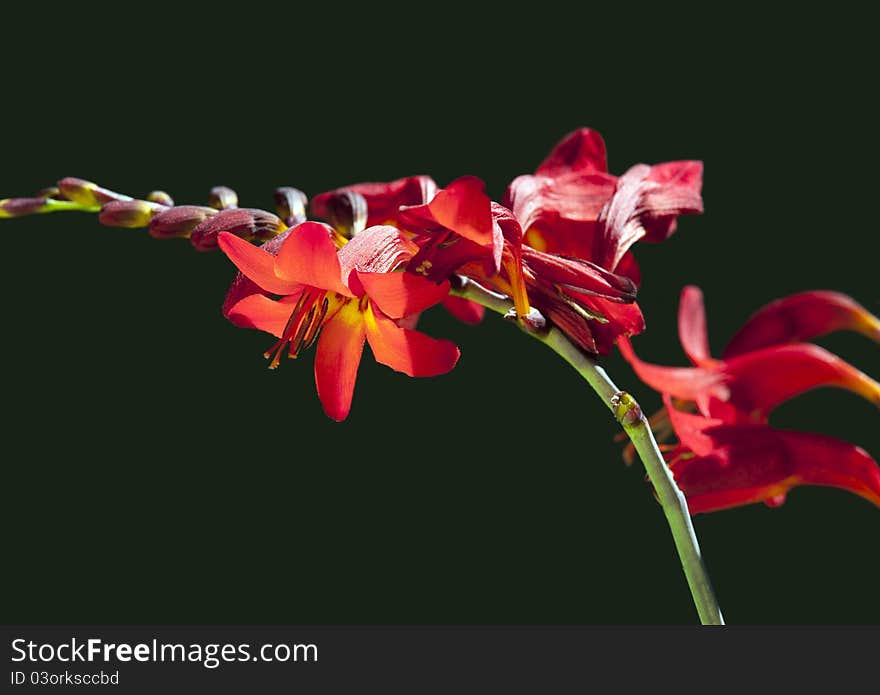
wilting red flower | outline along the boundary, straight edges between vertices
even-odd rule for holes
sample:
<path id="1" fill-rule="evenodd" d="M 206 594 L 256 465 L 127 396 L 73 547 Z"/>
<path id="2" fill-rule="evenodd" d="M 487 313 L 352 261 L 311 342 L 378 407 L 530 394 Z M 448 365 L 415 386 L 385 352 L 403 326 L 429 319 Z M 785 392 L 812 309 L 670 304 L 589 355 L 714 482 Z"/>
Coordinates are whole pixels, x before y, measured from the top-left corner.
<path id="1" fill-rule="evenodd" d="M 694 367 L 667 367 L 647 363 L 637 357 L 628 339 L 620 338 L 619 345 L 621 352 L 641 379 L 652 388 L 677 398 L 695 402 L 700 411 L 707 416 L 724 417 L 727 422 L 764 422 L 772 409 L 794 396 L 817 387 L 832 386 L 851 390 L 880 406 L 880 384 L 846 362 L 817 345 L 790 341 L 805 337 L 815 337 L 840 328 L 844 319 L 866 325 L 876 325 L 877 319 L 853 301 L 837 300 L 838 310 L 830 310 L 828 293 L 806 293 L 782 300 L 761 310 L 738 334 L 735 344 L 742 346 L 753 340 L 758 344 L 769 341 L 764 324 L 767 313 L 778 314 L 795 306 L 803 321 L 777 324 L 770 344 L 748 352 L 735 351 L 723 361 L 710 357 L 702 294 L 698 287 L 690 286 L 682 290 L 678 324 L 681 343 Z"/>
<path id="2" fill-rule="evenodd" d="M 662 241 L 674 231 L 677 215 L 702 212 L 702 163 L 697 161 L 671 162 L 654 166 L 636 165 L 619 178 L 608 173 L 606 147 L 600 135 L 589 128 L 581 128 L 562 139 L 533 174 L 518 177 L 509 185 L 504 201 L 521 225 L 525 244 L 539 251 L 583 260 L 631 280 L 636 287 L 640 281 L 638 268 L 629 249 L 637 240 Z M 583 348 L 606 353 L 619 337 L 638 334 L 644 330 L 644 320 L 637 303 L 594 296 L 589 299 L 577 298 L 578 307 L 587 311 L 588 320 L 577 319 L 557 305 L 555 322 L 566 321 L 563 327 Z"/>
<path id="3" fill-rule="evenodd" d="M 344 419 L 349 412 L 364 342 L 368 342 L 377 361 L 411 376 L 433 376 L 448 372 L 460 357 L 457 347 L 448 341 L 435 339 L 401 326 L 396 322 L 440 302 L 448 292 L 448 284 L 431 282 L 407 273 L 393 271 L 411 258 L 416 249 L 399 231 L 386 225 L 367 228 L 337 251 L 333 230 L 322 223 L 305 222 L 287 232 L 275 255 L 226 232 L 219 234 L 220 247 L 244 275 L 265 292 L 279 296 L 276 301 L 261 293 L 246 295 L 227 310 L 232 322 L 266 331 L 280 339 L 266 355 L 273 357 L 270 366 L 276 367 L 285 348 L 293 358 L 318 339 L 315 367 L 317 391 L 326 413 L 337 421 Z"/>
<path id="4" fill-rule="evenodd" d="M 880 470 L 872 458 L 859 447 L 822 435 L 773 429 L 766 421 L 774 406 L 813 387 L 828 386 L 847 388 L 880 405 L 880 385 L 839 358 L 814 345 L 792 342 L 843 328 L 857 327 L 864 332 L 878 320 L 849 298 L 833 293 L 809 292 L 779 300 L 757 312 L 734 339 L 742 346 L 751 344 L 758 347 L 717 361 L 710 356 L 701 291 L 694 286 L 683 290 L 679 313 L 679 334 L 686 353 L 695 366 L 691 368 L 663 367 L 639 361 L 626 339 L 621 339 L 621 350 L 641 379 L 663 394 L 665 411 L 651 420 L 669 425 L 679 442 L 665 454 L 672 473 L 687 498 L 692 513 L 713 511 L 758 502 L 777 507 L 791 488 L 802 485 L 831 486 L 849 490 L 880 506 Z M 787 322 L 767 322 L 786 313 L 798 318 Z M 690 402 L 699 413 L 681 411 Z"/>

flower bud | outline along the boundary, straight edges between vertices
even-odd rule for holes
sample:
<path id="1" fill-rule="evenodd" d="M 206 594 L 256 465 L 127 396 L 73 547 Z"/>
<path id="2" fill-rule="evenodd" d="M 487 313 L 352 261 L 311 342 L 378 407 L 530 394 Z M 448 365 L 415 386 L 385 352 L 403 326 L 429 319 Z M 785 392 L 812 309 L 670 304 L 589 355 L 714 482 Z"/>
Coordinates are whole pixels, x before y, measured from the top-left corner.
<path id="1" fill-rule="evenodd" d="M 0 218 L 9 217 L 18 217 L 42 212 L 46 211 L 48 199 L 43 197 L 36 197 L 32 198 L 11 198 L 0 201 Z"/>
<path id="2" fill-rule="evenodd" d="M 158 213 L 149 222 L 149 234 L 156 238 L 189 237 L 193 230 L 202 222 L 209 217 L 217 214 L 217 211 L 210 207 L 190 205 L 183 205 L 169 208 Z"/>
<path id="3" fill-rule="evenodd" d="M 363 195 L 348 189 L 343 189 L 328 197 L 325 202 L 324 212 L 329 223 L 340 233 L 349 239 L 366 228 L 368 213 L 368 207 L 366 199 Z"/>
<path id="4" fill-rule="evenodd" d="M 172 198 L 167 192 L 159 190 L 154 190 L 147 196 L 147 200 L 153 202 L 170 207 L 174 205 L 174 202 Z"/>
<path id="5" fill-rule="evenodd" d="M 278 216 L 284 221 L 287 226 L 293 226 L 302 222 L 306 221 L 308 200 L 307 196 L 301 190 L 291 187 L 281 187 L 275 190 L 274 197 Z"/>
<path id="6" fill-rule="evenodd" d="M 220 210 L 230 209 L 238 207 L 238 197 L 235 191 L 225 186 L 217 186 L 211 189 L 209 196 L 209 205 L 213 208 Z"/>
<path id="7" fill-rule="evenodd" d="M 271 213 L 257 209 L 243 209 L 236 208 L 220 211 L 215 215 L 204 220 L 192 231 L 191 242 L 198 251 L 206 251 L 215 249 L 218 245 L 217 238 L 220 232 L 225 231 L 247 240 L 264 241 L 273 238 L 286 228 L 280 218 Z"/>
<path id="8" fill-rule="evenodd" d="M 58 182 L 58 187 L 61 193 L 68 199 L 84 205 L 99 207 L 109 202 L 116 201 L 131 200 L 131 197 L 105 189 L 92 182 L 72 177 L 68 177 Z"/>
<path id="9" fill-rule="evenodd" d="M 153 216 L 168 208 L 157 203 L 141 200 L 132 200 L 130 201 L 113 201 L 103 206 L 99 214 L 99 222 L 104 225 L 114 227 L 134 228 L 147 227 Z"/>

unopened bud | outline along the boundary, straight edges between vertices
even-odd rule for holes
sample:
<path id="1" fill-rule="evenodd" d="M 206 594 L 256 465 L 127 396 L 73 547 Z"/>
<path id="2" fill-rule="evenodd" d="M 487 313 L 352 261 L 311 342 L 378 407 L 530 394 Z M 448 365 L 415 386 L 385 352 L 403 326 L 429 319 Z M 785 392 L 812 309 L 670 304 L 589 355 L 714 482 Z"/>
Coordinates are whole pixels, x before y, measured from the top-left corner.
<path id="1" fill-rule="evenodd" d="M 114 201 L 103 206 L 99 214 L 99 222 L 104 225 L 114 227 L 134 228 L 147 227 L 154 215 L 168 208 L 157 203 L 141 200 L 132 200 L 130 201 Z"/>
<path id="2" fill-rule="evenodd" d="M 217 186 L 211 189 L 209 196 L 209 205 L 218 210 L 232 209 L 238 207 L 238 197 L 235 191 L 225 186 Z"/>
<path id="3" fill-rule="evenodd" d="M 37 197 L 33 198 L 11 198 L 0 201 L 0 218 L 9 217 L 18 217 L 42 212 L 46 211 L 48 199 L 43 197 Z"/>
<path id="4" fill-rule="evenodd" d="M 170 207 L 174 205 L 174 202 L 172 198 L 166 191 L 156 190 L 149 193 L 146 200 Z"/>
<path id="5" fill-rule="evenodd" d="M 364 196 L 351 190 L 341 190 L 329 197 L 325 202 L 325 212 L 328 222 L 340 233 L 349 239 L 365 229 L 368 217 L 368 205 Z"/>
<path id="6" fill-rule="evenodd" d="M 208 251 L 218 247 L 217 239 L 220 232 L 228 232 L 249 241 L 263 241 L 273 238 L 286 228 L 280 218 L 271 213 L 257 209 L 241 209 L 236 208 L 221 211 L 200 223 L 192 232 L 191 242 L 198 251 Z"/>
<path id="7" fill-rule="evenodd" d="M 169 208 L 158 213 L 149 222 L 149 234 L 156 238 L 189 237 L 193 230 L 202 222 L 209 217 L 217 214 L 217 211 L 210 207 L 190 205 L 183 205 Z"/>
<path id="8" fill-rule="evenodd" d="M 293 226 L 307 220 L 307 212 L 308 198 L 301 190 L 291 187 L 281 187 L 275 190 L 274 196 L 277 213 L 287 226 Z"/>
<path id="9" fill-rule="evenodd" d="M 58 187 L 61 193 L 68 199 L 84 205 L 98 207 L 113 201 L 131 200 L 131 197 L 103 188 L 92 182 L 72 177 L 68 177 L 58 182 Z"/>

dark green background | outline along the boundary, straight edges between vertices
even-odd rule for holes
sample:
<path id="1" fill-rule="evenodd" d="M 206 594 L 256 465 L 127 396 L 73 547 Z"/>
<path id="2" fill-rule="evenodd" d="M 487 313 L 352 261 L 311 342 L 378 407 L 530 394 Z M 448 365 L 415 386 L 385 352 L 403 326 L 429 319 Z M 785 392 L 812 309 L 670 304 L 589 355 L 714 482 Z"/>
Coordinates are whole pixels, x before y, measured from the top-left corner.
<path id="1" fill-rule="evenodd" d="M 233 269 L 222 255 L 196 254 L 185 241 L 156 242 L 141 231 L 102 228 L 92 216 L 69 214 L 3 221 L 4 494 L 2 619 L 9 622 L 489 622 L 600 623 L 693 622 L 696 616 L 664 521 L 639 468 L 622 465 L 615 424 L 599 401 L 557 357 L 495 317 L 471 329 L 436 311 L 423 318 L 424 331 L 455 340 L 463 349 L 460 364 L 448 377 L 414 381 L 365 359 L 349 421 L 338 425 L 324 417 L 314 391 L 310 356 L 269 373 L 261 355 L 273 339 L 228 325 L 218 310 Z M 706 290 L 713 349 L 719 350 L 749 313 L 774 297 L 809 288 L 841 289 L 878 312 L 876 255 L 877 137 L 870 52 L 860 38 L 824 17 L 733 16 L 625 17 L 502 10 L 488 21 L 445 7 L 412 13 L 403 29 L 377 9 L 365 16 L 231 16 L 190 21 L 157 10 L 141 18 L 4 12 L 1 197 L 28 193 L 70 174 L 137 196 L 161 187 L 181 202 L 202 202 L 212 184 L 232 185 L 245 205 L 267 207 L 275 185 L 295 185 L 312 194 L 347 183 L 429 173 L 442 185 L 462 173 L 482 176 L 496 197 L 516 174 L 531 172 L 560 136 L 584 124 L 604 134 L 615 174 L 634 163 L 696 157 L 705 161 L 705 216 L 685 219 L 669 244 L 636 249 L 645 277 L 640 298 L 650 329 L 635 345 L 647 360 L 684 365 L 674 330 L 680 287 L 695 282 Z M 879 511 L 857 497 L 832 489 L 799 489 L 780 510 L 754 506 L 694 520 L 723 609 L 730 622 L 880 622 Z M 877 409 L 846 392 L 824 391 L 806 395 L 776 412 L 778 425 L 837 435 L 880 455 Z M 860 336 L 838 335 L 821 342 L 877 377 L 877 346 Z M 606 364 L 613 377 L 652 410 L 660 402 L 615 355 Z"/>

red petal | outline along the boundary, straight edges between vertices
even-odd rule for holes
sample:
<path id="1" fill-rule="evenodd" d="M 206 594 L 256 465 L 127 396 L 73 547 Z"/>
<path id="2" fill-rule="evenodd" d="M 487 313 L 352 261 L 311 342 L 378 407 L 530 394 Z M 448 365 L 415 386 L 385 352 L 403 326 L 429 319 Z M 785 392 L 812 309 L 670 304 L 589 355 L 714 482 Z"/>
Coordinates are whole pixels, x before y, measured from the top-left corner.
<path id="1" fill-rule="evenodd" d="M 860 395 L 880 407 L 880 384 L 846 362 L 820 347 L 812 344 L 799 343 L 791 345 L 775 346 L 742 355 L 726 361 L 723 372 L 729 376 L 730 402 L 743 411 L 753 413 L 758 417 L 765 416 L 776 406 L 797 395 L 818 387 L 829 386 L 844 388 Z"/>
<path id="2" fill-rule="evenodd" d="M 711 357 L 708 341 L 706 318 L 702 291 L 697 286 L 687 286 L 682 291 L 680 299 L 678 317 L 678 328 L 680 341 L 686 354 L 693 364 L 699 366 L 716 362 Z"/>
<path id="3" fill-rule="evenodd" d="M 260 294 L 264 292 L 259 286 L 242 273 L 238 272 L 230 286 L 224 299 L 222 310 L 223 315 L 227 317 L 232 307 L 245 297 L 255 294 Z M 284 240 L 291 230 L 287 229 L 278 236 L 262 244 L 260 248 L 273 256 L 277 255 L 279 249 Z"/>
<path id="4" fill-rule="evenodd" d="M 490 199 L 485 195 L 485 183 L 474 176 L 466 176 L 455 180 L 437 194 L 427 206 L 432 218 L 437 224 L 458 234 L 482 246 L 493 245 L 494 233 Z"/>
<path id="5" fill-rule="evenodd" d="M 642 381 L 659 392 L 678 398 L 695 401 L 704 413 L 708 407 L 708 399 L 714 397 L 725 401 L 729 396 L 729 392 L 724 383 L 724 375 L 717 370 L 694 367 L 666 367 L 643 362 L 635 354 L 629 340 L 623 336 L 618 342 L 621 353 Z"/>
<path id="6" fill-rule="evenodd" d="M 485 307 L 472 301 L 450 295 L 443 300 L 443 305 L 450 314 L 461 322 L 471 325 L 479 324 L 483 320 L 485 312 Z"/>
<path id="7" fill-rule="evenodd" d="M 775 301 L 763 307 L 753 314 L 731 340 L 724 352 L 724 357 L 728 358 L 773 345 L 809 340 L 838 330 L 852 330 L 862 333 L 880 343 L 880 320 L 851 298 L 843 294 L 829 291 L 809 291 L 792 295 Z"/>
<path id="8" fill-rule="evenodd" d="M 613 269 L 628 249 L 639 239 L 648 236 L 650 241 L 661 241 L 670 235 L 674 228 L 673 223 L 677 215 L 699 213 L 703 208 L 699 185 L 699 177 L 694 177 L 692 170 L 702 165 L 697 162 L 675 162 L 652 167 L 642 164 L 631 167 L 617 182 L 616 190 L 599 215 L 594 246 L 594 261 L 606 268 Z"/>
<path id="9" fill-rule="evenodd" d="M 338 257 L 343 277 L 348 279 L 352 271 L 357 270 L 366 272 L 387 273 L 394 270 L 411 259 L 419 250 L 418 246 L 402 234 L 397 228 L 390 226 L 375 226 L 366 229 L 353 237 L 338 253 Z"/>
<path id="10" fill-rule="evenodd" d="M 267 292 L 280 295 L 290 294 L 298 289 L 302 284 L 287 278 L 278 277 L 275 271 L 275 257 L 263 249 L 254 246 L 248 242 L 226 232 L 221 232 L 218 237 L 218 243 L 221 249 L 247 278 L 251 280 Z"/>
<path id="11" fill-rule="evenodd" d="M 555 176 L 575 171 L 590 171 L 607 172 L 607 156 L 605 144 L 599 133 L 589 128 L 581 128 L 564 137 L 554 148 L 537 169 L 534 174 L 544 176 Z"/>
<path id="12" fill-rule="evenodd" d="M 449 281 L 438 284 L 419 276 L 406 272 L 371 273 L 358 271 L 357 275 L 370 299 L 377 305 L 382 312 L 391 318 L 398 319 L 420 312 L 440 302 L 449 294 Z"/>
<path id="13" fill-rule="evenodd" d="M 848 490 L 880 506 L 880 468 L 864 450 L 844 442 L 816 434 L 774 430 L 764 425 L 741 425 L 715 428 L 709 432 L 716 446 L 712 454 L 673 461 L 670 466 L 677 482 L 686 496 L 691 513 L 709 512 L 764 501 L 778 504 L 787 491 L 799 485 L 831 486 Z"/>
<path id="14" fill-rule="evenodd" d="M 275 301 L 261 294 L 253 294 L 242 299 L 230 308 L 226 317 L 234 324 L 241 327 L 254 328 L 267 332 L 279 338 L 281 337 L 293 310 L 296 301 L 299 297 L 299 291 L 288 296 L 282 301 Z"/>
<path id="15" fill-rule="evenodd" d="M 723 420 L 705 417 L 701 415 L 683 412 L 674 407 L 671 397 L 667 394 L 663 394 L 663 399 L 670 422 L 676 435 L 682 444 L 698 456 L 705 456 L 709 454 L 715 449 L 716 445 L 712 437 L 705 432 L 726 423 Z"/>
<path id="16" fill-rule="evenodd" d="M 665 241 L 675 230 L 676 215 L 686 213 L 700 213 L 703 209 L 701 194 L 703 166 L 701 161 L 675 161 L 652 166 L 647 180 L 661 184 L 661 189 L 647 194 L 645 204 L 646 212 L 642 219 L 642 224 L 645 229 L 644 241 L 654 243 Z"/>
<path id="17" fill-rule="evenodd" d="M 356 302 L 348 302 L 323 327 L 317 346 L 314 366 L 317 391 L 325 413 L 336 421 L 344 420 L 349 413 L 365 338 L 364 322 Z"/>
<path id="18" fill-rule="evenodd" d="M 369 305 L 364 314 L 368 340 L 377 361 L 410 376 L 433 376 L 446 373 L 454 367 L 460 355 L 458 348 L 450 341 L 433 339 L 417 331 L 401 328 L 389 319 Z"/>
<path id="19" fill-rule="evenodd" d="M 274 260 L 275 271 L 278 276 L 292 282 L 321 289 L 334 291 L 342 295 L 351 297 L 352 293 L 342 281 L 342 275 L 336 247 L 330 236 L 332 229 L 325 225 L 315 222 L 303 222 L 291 230 Z"/>

